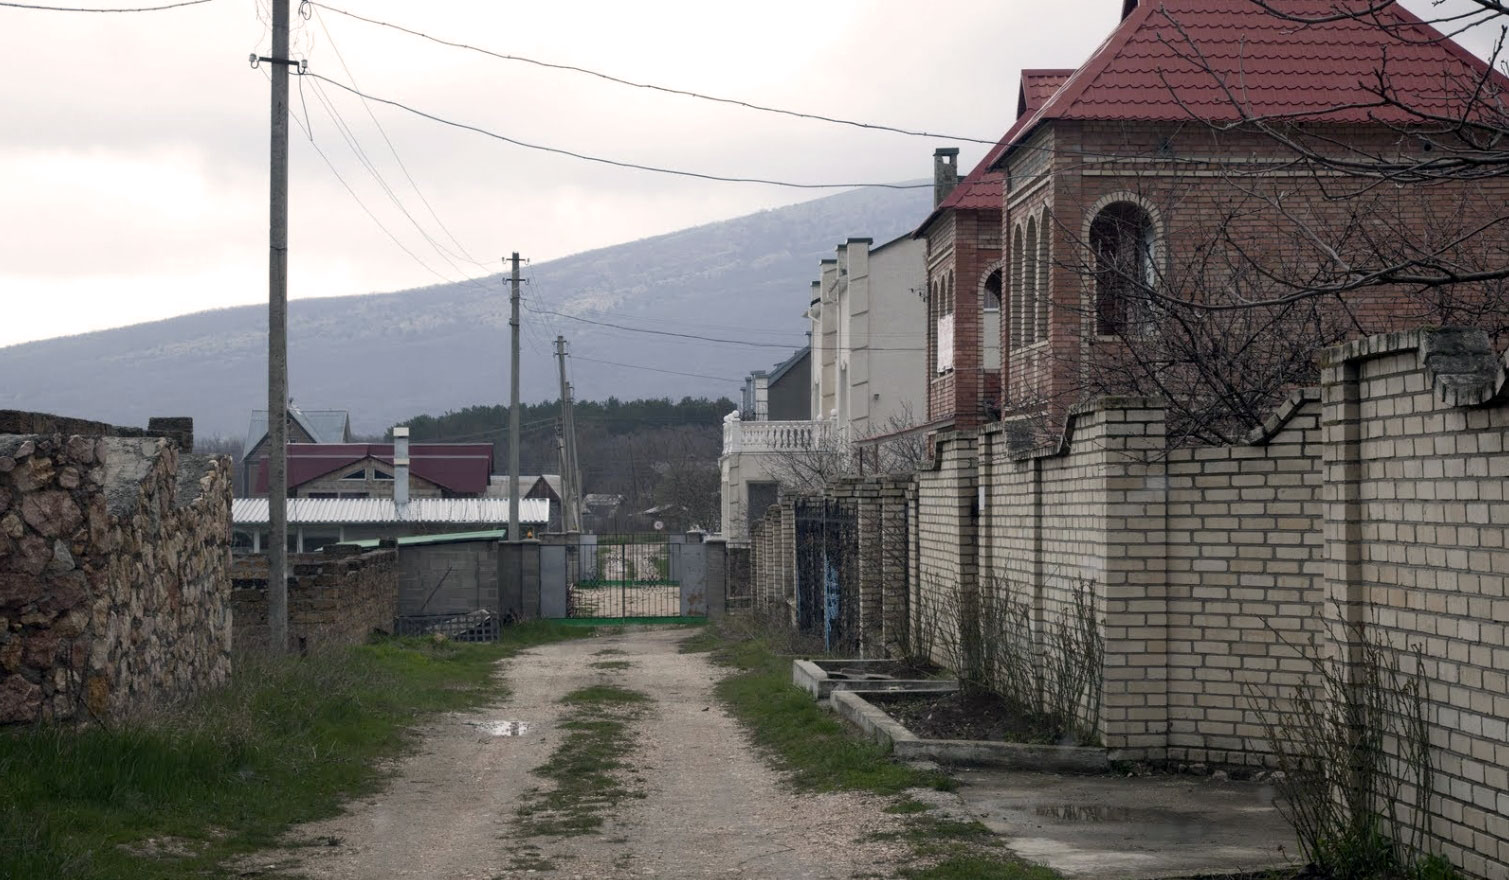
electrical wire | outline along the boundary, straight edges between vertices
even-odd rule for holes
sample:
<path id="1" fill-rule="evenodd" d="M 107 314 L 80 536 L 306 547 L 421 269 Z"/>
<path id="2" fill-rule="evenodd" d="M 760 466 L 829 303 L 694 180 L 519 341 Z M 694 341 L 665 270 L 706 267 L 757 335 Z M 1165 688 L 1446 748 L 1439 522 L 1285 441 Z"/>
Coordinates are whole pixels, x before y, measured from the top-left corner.
<path id="1" fill-rule="evenodd" d="M 802 347 L 805 343 L 784 343 L 764 342 L 702 335 L 630 326 L 597 320 L 555 311 L 537 309 L 527 303 L 525 308 L 534 313 L 554 316 L 584 323 L 628 332 L 688 339 L 702 341 L 762 348 L 770 348 L 788 351 Z M 862 345 L 868 351 L 925 351 L 925 346 L 890 346 Z"/>
<path id="2" fill-rule="evenodd" d="M 642 164 L 589 155 L 561 148 L 527 142 L 476 126 L 447 119 L 410 106 L 398 101 L 366 93 L 350 85 L 313 72 L 305 74 L 371 101 L 386 104 L 441 124 L 468 131 L 524 148 L 617 167 L 719 182 L 746 183 L 807 190 L 873 188 L 903 190 L 932 188 L 932 183 L 907 184 L 887 183 L 802 183 L 761 178 L 724 176 Z"/>
<path id="3" fill-rule="evenodd" d="M 400 241 L 382 222 L 376 215 L 361 199 L 337 169 L 331 160 L 313 139 L 312 133 L 298 117 L 290 114 L 290 118 L 303 130 L 310 145 L 324 162 L 331 173 L 357 204 L 388 238 L 417 264 L 446 283 L 455 284 L 460 283 L 438 271 L 423 260 Z"/>
<path id="4" fill-rule="evenodd" d="M 309 0 L 311 4 L 341 15 L 373 25 L 395 30 L 442 45 L 474 52 L 501 60 L 528 64 L 544 68 L 581 74 L 620 85 L 740 107 L 746 109 L 803 119 L 910 136 L 989 145 L 997 144 L 997 140 L 943 134 L 783 109 L 730 98 L 721 97 L 655 84 L 632 81 L 591 69 L 502 53 L 479 47 L 443 39 L 403 26 L 363 16 L 320 2 Z"/>
<path id="5" fill-rule="evenodd" d="M 362 147 L 354 132 L 329 97 L 316 82 L 314 94 L 359 162 L 374 180 L 396 209 L 402 214 L 442 260 L 455 272 L 465 279 L 462 283 L 468 283 L 475 287 L 484 288 L 483 284 L 471 278 L 461 268 L 421 225 L 390 186 Z"/>
<path id="6" fill-rule="evenodd" d="M 363 99 L 363 107 L 381 135 L 395 161 L 415 193 L 420 199 L 432 218 L 459 252 L 452 255 L 485 269 L 490 268 L 475 259 L 459 241 L 439 216 L 409 171 L 388 134 L 367 102 Z M 321 15 L 317 20 L 340 64 L 353 85 L 359 85 L 328 29 Z M 436 251 L 440 250 L 437 244 Z"/>
<path id="7" fill-rule="evenodd" d="M 619 362 L 588 357 L 580 355 L 571 355 L 570 357 L 575 360 L 659 373 L 704 379 L 732 382 L 742 382 L 745 380 L 702 373 L 693 373 Z"/>
<path id="8" fill-rule="evenodd" d="M 0 7 L 6 7 L 33 10 L 63 12 L 94 13 L 135 13 L 161 11 L 213 2 L 213 0 L 182 0 L 182 1 L 159 6 L 126 8 L 106 8 L 64 7 L 18 3 L 14 2 L 0 2 Z"/>

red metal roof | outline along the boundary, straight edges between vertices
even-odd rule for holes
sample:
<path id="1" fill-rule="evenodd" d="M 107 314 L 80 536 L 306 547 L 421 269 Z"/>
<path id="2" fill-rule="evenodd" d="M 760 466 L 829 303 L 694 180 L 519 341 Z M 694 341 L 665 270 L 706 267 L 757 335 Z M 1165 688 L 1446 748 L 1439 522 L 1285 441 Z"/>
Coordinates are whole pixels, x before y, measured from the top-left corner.
<path id="1" fill-rule="evenodd" d="M 1371 91 L 1386 70 L 1390 89 L 1407 105 L 1450 113 L 1486 69 L 1484 63 L 1395 3 L 1377 12 L 1379 24 L 1347 18 L 1309 25 L 1285 20 L 1252 3 L 1235 0 L 1160 0 L 1140 3 L 1064 86 L 1037 113 L 1028 128 L 1048 119 L 1151 121 L 1235 121 L 1245 115 L 1336 122 L 1409 122 L 1417 120 L 1404 110 L 1380 106 Z M 1345 0 L 1277 0 L 1278 8 L 1290 15 L 1322 17 L 1348 6 Z M 1497 90 L 1509 91 L 1509 79 L 1493 72 Z"/>
<path id="2" fill-rule="evenodd" d="M 413 476 L 421 478 L 458 494 L 481 495 L 486 491 L 492 467 L 492 444 L 435 444 L 413 443 L 409 447 L 410 468 Z M 369 458 L 393 468 L 393 444 L 288 444 L 288 486 L 293 488 L 364 461 Z M 268 482 L 268 460 L 263 458 L 258 467 L 254 491 L 258 494 L 266 494 Z"/>
<path id="3" fill-rule="evenodd" d="M 950 209 L 977 210 L 999 210 L 1001 206 L 1003 173 L 990 169 L 1029 118 L 1075 71 L 1067 70 L 1023 70 L 1019 93 L 1018 116 L 1016 122 L 970 173 L 966 175 L 918 228 L 915 235 L 920 235 L 942 211 Z"/>
<path id="4" fill-rule="evenodd" d="M 1021 73 L 1021 83 L 1019 92 L 1018 117 L 1034 112 L 1044 105 L 1076 71 L 1072 69 L 1024 69 Z"/>

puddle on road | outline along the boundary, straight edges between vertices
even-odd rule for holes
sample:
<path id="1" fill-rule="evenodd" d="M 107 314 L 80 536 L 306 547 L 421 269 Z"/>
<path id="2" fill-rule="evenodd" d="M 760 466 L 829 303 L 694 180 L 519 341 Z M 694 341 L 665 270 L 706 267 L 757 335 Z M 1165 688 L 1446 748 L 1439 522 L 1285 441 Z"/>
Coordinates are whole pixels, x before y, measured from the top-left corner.
<path id="1" fill-rule="evenodd" d="M 477 727 L 489 735 L 497 737 L 515 737 L 522 736 L 529 731 L 530 726 L 527 722 L 515 721 L 487 721 L 483 722 L 468 722 L 472 726 Z"/>
<path id="2" fill-rule="evenodd" d="M 1038 816 L 1070 822 L 1107 822 L 1122 821 L 1131 817 L 1132 809 L 1125 807 L 1102 805 L 1055 805 L 1037 807 L 1034 811 Z"/>

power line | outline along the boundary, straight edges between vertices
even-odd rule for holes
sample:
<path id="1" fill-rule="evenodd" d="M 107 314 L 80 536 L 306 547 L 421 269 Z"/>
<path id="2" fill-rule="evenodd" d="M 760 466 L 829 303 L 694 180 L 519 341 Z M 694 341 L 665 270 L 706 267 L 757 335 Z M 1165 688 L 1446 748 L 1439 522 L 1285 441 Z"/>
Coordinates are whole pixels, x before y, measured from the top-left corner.
<path id="1" fill-rule="evenodd" d="M 784 109 L 655 84 L 632 81 L 594 70 L 577 66 L 543 61 L 523 56 L 511 55 L 437 37 L 399 25 L 367 17 L 311 0 L 311 4 L 366 23 L 395 30 L 442 45 L 474 52 L 501 60 L 523 63 L 545 68 L 582 74 L 620 85 L 730 105 L 756 111 L 871 130 L 960 142 L 993 145 L 998 141 L 929 132 Z"/>
<path id="2" fill-rule="evenodd" d="M 466 273 L 453 261 L 447 251 L 423 228 L 386 181 L 361 146 L 354 132 L 331 100 L 316 82 L 315 95 L 358 161 L 373 178 L 392 204 L 409 222 L 442 260 L 455 272 L 463 277 L 464 282 L 480 288 L 487 289 L 480 282 L 466 277 Z M 484 270 L 489 268 L 478 263 Z"/>
<path id="3" fill-rule="evenodd" d="M 591 319 L 559 312 L 539 309 L 526 305 L 530 311 L 539 314 L 551 315 L 593 325 L 630 332 L 689 339 L 700 341 L 739 345 L 753 347 L 778 349 L 788 351 L 793 349 L 793 344 L 764 342 L 710 336 L 629 326 Z M 870 351 L 925 351 L 925 346 L 883 346 L 865 345 L 864 348 Z"/>
<path id="4" fill-rule="evenodd" d="M 629 327 L 548 310 L 537 309 L 529 305 L 529 310 L 537 314 L 551 315 L 589 324 L 633 332 L 672 337 L 766 348 L 790 349 L 790 345 L 782 343 L 769 343 L 735 339 L 719 338 L 669 331 Z"/>
<path id="5" fill-rule="evenodd" d="M 696 378 L 701 378 L 732 382 L 741 382 L 745 380 L 721 376 L 710 375 L 703 373 L 692 373 L 647 366 L 617 362 L 576 355 L 571 355 L 572 359 L 595 363 L 640 370 Z"/>
<path id="6" fill-rule="evenodd" d="M 324 162 L 335 178 L 373 222 L 400 249 L 420 266 L 446 283 L 459 283 L 441 273 L 420 258 L 402 243 L 382 222 L 376 215 L 360 198 L 336 168 L 334 164 L 314 140 L 310 129 L 296 116 L 290 116 L 305 134 L 311 146 Z"/>
<path id="7" fill-rule="evenodd" d="M 183 0 L 183 1 L 159 6 L 126 8 L 106 8 L 62 7 L 11 2 L 0 2 L 0 7 L 5 7 L 46 11 L 90 13 L 134 13 L 160 11 L 209 3 L 213 0 Z"/>
<path id="8" fill-rule="evenodd" d="M 393 100 L 366 93 L 352 86 L 310 71 L 305 74 L 371 101 L 386 104 L 438 123 L 479 134 L 523 148 L 575 158 L 586 161 L 617 167 L 720 182 L 748 183 L 799 189 L 840 189 L 871 188 L 905 190 L 931 188 L 934 184 L 858 183 L 802 183 L 761 178 L 723 176 L 642 164 L 594 156 L 560 148 L 526 142 L 476 126 L 447 119 Z"/>
<path id="9" fill-rule="evenodd" d="M 363 107 L 386 143 L 395 161 L 414 191 L 437 224 L 460 253 L 454 255 L 484 269 L 488 268 L 473 257 L 459 241 L 441 219 L 412 176 L 386 131 L 367 102 L 363 100 Z M 322 15 L 319 19 L 320 26 L 344 71 L 354 85 L 359 85 L 323 20 Z M 431 242 L 439 253 L 441 249 L 435 242 Z"/>

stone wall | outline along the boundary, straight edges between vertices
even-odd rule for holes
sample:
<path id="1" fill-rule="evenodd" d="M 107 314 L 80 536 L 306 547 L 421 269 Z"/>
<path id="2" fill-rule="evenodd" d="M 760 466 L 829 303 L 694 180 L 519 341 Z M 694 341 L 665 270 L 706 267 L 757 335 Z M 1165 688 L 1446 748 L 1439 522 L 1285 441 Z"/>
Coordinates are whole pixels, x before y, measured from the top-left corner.
<path id="1" fill-rule="evenodd" d="M 331 546 L 316 554 L 296 554 L 289 557 L 288 607 L 290 648 L 302 652 L 363 643 L 373 632 L 391 632 L 398 606 L 399 565 L 396 550 L 387 548 L 364 552 L 348 547 Z M 266 651 L 269 646 L 267 607 L 268 560 L 264 555 L 237 556 L 233 563 L 231 600 L 234 610 L 234 649 L 237 654 Z"/>
<path id="2" fill-rule="evenodd" d="M 125 428 L 115 437 L 110 426 L 37 414 L 6 413 L 4 423 L 13 427 L 60 428 L 82 433 L 0 434 L 0 723 L 84 719 L 110 720 L 155 704 L 179 699 L 225 681 L 230 669 L 231 626 L 229 602 L 230 466 L 227 458 L 181 454 L 179 443 L 191 444 L 192 428 L 178 419 L 173 438 Z"/>

